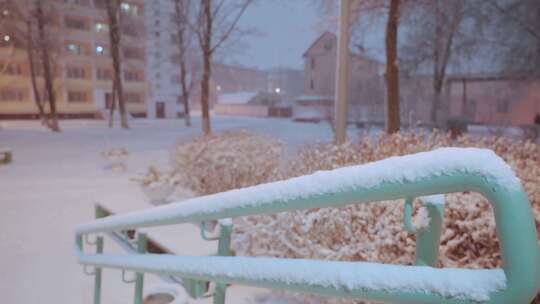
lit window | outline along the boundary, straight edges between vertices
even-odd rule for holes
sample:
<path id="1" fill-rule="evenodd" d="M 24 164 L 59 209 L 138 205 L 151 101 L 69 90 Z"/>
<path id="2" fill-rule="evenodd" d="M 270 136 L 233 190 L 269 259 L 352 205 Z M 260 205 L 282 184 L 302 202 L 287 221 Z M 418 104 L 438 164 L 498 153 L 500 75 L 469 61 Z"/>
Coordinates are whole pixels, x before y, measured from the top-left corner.
<path id="1" fill-rule="evenodd" d="M 11 40 L 11 36 L 9 35 L 4 35 L 3 39 L 5 42 L 9 42 Z"/>
<path id="2" fill-rule="evenodd" d="M 123 2 L 120 7 L 122 12 L 126 14 L 129 14 L 134 16 L 138 16 L 138 8 L 136 5 Z"/>
<path id="3" fill-rule="evenodd" d="M 109 26 L 105 23 L 103 23 L 99 22 L 95 24 L 95 28 L 96 32 L 108 32 L 109 28 Z"/>
<path id="4" fill-rule="evenodd" d="M 97 45 L 95 48 L 96 55 L 104 55 L 105 53 L 105 47 L 100 45 Z"/>
<path id="5" fill-rule="evenodd" d="M 2 12 L 3 17 L 4 16 L 8 16 L 10 13 L 8 9 L 4 9 Z"/>
<path id="6" fill-rule="evenodd" d="M 68 52 L 74 54 L 81 55 L 83 53 L 83 49 L 81 45 L 76 44 L 72 43 L 71 43 L 66 46 Z"/>

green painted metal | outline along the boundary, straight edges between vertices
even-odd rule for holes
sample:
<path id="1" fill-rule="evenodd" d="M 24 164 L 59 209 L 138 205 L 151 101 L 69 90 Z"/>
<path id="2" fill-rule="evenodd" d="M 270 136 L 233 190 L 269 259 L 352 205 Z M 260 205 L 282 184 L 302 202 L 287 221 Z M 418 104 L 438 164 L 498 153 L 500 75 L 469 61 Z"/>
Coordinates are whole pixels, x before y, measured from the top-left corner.
<path id="1" fill-rule="evenodd" d="M 231 241 L 232 226 L 220 224 L 220 235 L 218 245 L 218 256 L 232 256 L 232 253 L 230 245 Z M 221 283 L 216 283 L 215 293 L 214 295 L 213 304 L 223 304 L 225 303 L 227 284 L 223 282 Z"/>
<path id="2" fill-rule="evenodd" d="M 142 304 L 143 300 L 143 294 L 144 276 L 144 272 L 137 272 L 136 275 L 135 287 L 134 304 Z M 144 233 L 138 233 L 137 238 L 137 250 L 139 254 L 145 254 L 147 249 L 147 235 Z"/>
<path id="3" fill-rule="evenodd" d="M 522 189 L 511 190 L 482 176 L 464 172 L 429 177 L 400 183 L 388 182 L 369 188 L 345 189 L 336 193 L 318 194 L 292 200 L 279 200 L 240 207 L 231 207 L 219 210 L 205 211 L 189 216 L 175 216 L 165 219 L 143 218 L 136 223 L 109 226 L 105 229 L 95 228 L 85 230 L 84 234 L 95 233 L 198 221 L 212 220 L 256 214 L 260 214 L 344 205 L 354 203 L 363 203 L 465 191 L 478 192 L 485 196 L 492 205 L 496 222 L 496 229 L 502 253 L 503 268 L 507 278 L 507 288 L 492 294 L 486 303 L 497 304 L 523 304 L 530 303 L 536 294 L 540 285 L 540 251 L 538 246 L 535 223 L 527 196 Z M 190 275 L 178 273 L 171 273 L 191 279 L 211 281 L 224 284 L 232 283 L 338 297 L 342 297 L 391 303 L 420 303 L 475 304 L 473 300 L 445 298 L 438 294 L 407 290 L 397 290 L 389 291 L 360 289 L 348 290 L 332 287 L 312 286 L 301 284 L 288 284 L 284 282 L 273 282 L 263 278 L 243 279 L 215 276 L 210 273 L 202 275 Z M 418 235 L 417 263 L 424 265 L 433 265 L 436 260 L 435 245 L 438 241 L 440 227 Z M 77 250 L 82 251 L 82 235 L 78 234 L 76 240 Z M 433 210 L 429 212 L 433 215 L 439 214 L 441 221 L 443 217 L 442 210 Z M 142 271 L 169 274 L 169 271 L 155 271 L 151 269 L 138 269 Z M 127 264 L 121 268 L 130 269 Z"/>
<path id="4" fill-rule="evenodd" d="M 96 304 L 100 304 L 101 302 L 101 297 L 102 275 L 102 268 L 100 267 L 96 267 L 94 277 L 95 275 L 94 282 L 94 294 L 93 303 Z M 103 237 L 102 236 L 98 236 L 96 242 L 96 254 L 100 254 L 103 253 L 104 241 Z"/>
<path id="5" fill-rule="evenodd" d="M 413 227 L 412 220 L 413 200 L 415 199 L 409 197 L 405 201 L 403 217 L 405 230 L 416 235 L 416 256 L 415 263 L 416 265 L 429 266 L 433 267 L 437 266 L 440 242 L 442 232 L 444 217 L 444 205 L 426 204 L 423 206 L 427 209 L 430 219 L 430 224 L 424 229 L 417 229 Z"/>

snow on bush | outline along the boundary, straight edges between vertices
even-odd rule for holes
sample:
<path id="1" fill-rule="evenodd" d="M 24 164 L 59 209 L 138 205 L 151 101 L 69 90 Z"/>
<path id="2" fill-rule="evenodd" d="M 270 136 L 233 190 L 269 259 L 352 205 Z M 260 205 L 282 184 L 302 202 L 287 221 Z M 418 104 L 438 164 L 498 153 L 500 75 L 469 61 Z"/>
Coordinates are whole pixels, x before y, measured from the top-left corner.
<path id="1" fill-rule="evenodd" d="M 538 226 L 540 219 L 540 145 L 530 142 L 517 141 L 502 137 L 488 137 L 474 138 L 466 135 L 454 140 L 447 135 L 439 132 L 421 133 L 404 133 L 375 137 L 361 136 L 357 141 L 340 146 L 329 143 L 320 143 L 303 147 L 293 159 L 283 164 L 283 144 L 276 140 L 247 133 L 230 133 L 199 139 L 191 143 L 179 145 L 175 155 L 175 168 L 177 172 L 185 172 L 183 179 L 184 185 L 203 195 L 308 174 L 320 170 L 326 170 L 384 159 L 389 157 L 427 151 L 441 147 L 474 147 L 491 149 L 508 163 L 520 178 L 532 204 Z M 350 205 L 339 208 L 324 208 L 266 215 L 258 215 L 234 219 L 233 246 L 237 255 L 264 256 L 354 261 L 375 261 L 387 263 L 412 264 L 414 260 L 415 238 L 404 230 L 402 220 L 403 200 L 364 204 Z M 501 267 L 501 257 L 495 230 L 495 222 L 490 205 L 482 195 L 467 192 L 446 195 L 445 226 L 442 238 L 439 266 L 450 267 L 485 268 Z M 420 217 L 416 222 L 422 222 L 422 211 L 415 210 Z M 342 300 L 330 300 L 326 303 L 342 303 Z"/>
<path id="2" fill-rule="evenodd" d="M 234 246 L 238 254 L 307 258 L 374 261 L 409 264 L 414 260 L 415 238 L 405 232 L 402 225 L 403 201 L 353 205 L 337 208 L 327 208 L 269 215 L 248 217 L 235 220 Z M 315 171 L 375 161 L 393 156 L 409 154 L 449 146 L 490 148 L 508 162 L 522 181 L 534 209 L 537 220 L 540 221 L 540 145 L 496 137 L 474 138 L 465 136 L 453 141 L 445 134 L 435 132 L 430 134 L 405 133 L 393 135 L 383 135 L 377 138 L 361 137 L 357 143 L 337 147 L 332 144 L 319 144 L 305 147 L 291 164 L 283 178 L 311 173 Z M 488 268 L 501 267 L 499 246 L 495 233 L 495 222 L 489 203 L 481 195 L 474 193 L 447 194 L 445 225 L 441 249 L 441 266 L 454 267 Z"/>
<path id="3" fill-rule="evenodd" d="M 127 169 L 126 160 L 129 155 L 128 150 L 124 147 L 115 147 L 106 150 L 102 152 L 102 156 L 105 158 L 108 163 L 104 168 L 113 172 L 125 172 Z"/>
<path id="4" fill-rule="evenodd" d="M 239 132 L 230 132 L 199 138 L 189 143 L 181 143 L 177 146 L 173 156 L 174 173 L 184 186 L 200 194 L 212 194 L 232 189 L 245 187 L 275 180 L 277 176 L 283 150 L 283 143 L 273 138 L 256 135 L 243 131 Z"/>

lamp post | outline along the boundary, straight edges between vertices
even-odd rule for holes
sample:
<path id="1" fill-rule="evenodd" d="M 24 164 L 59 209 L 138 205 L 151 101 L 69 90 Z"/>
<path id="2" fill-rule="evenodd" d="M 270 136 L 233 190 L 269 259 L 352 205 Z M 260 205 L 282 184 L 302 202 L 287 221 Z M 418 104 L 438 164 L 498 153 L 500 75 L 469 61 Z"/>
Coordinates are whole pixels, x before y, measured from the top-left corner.
<path id="1" fill-rule="evenodd" d="M 335 129 L 335 140 L 337 144 L 343 144 L 346 140 L 346 132 L 348 116 L 347 114 L 348 92 L 349 60 L 349 20 L 351 0 L 341 0 L 340 5 L 339 28 L 338 41 L 336 74 L 334 119 Z"/>

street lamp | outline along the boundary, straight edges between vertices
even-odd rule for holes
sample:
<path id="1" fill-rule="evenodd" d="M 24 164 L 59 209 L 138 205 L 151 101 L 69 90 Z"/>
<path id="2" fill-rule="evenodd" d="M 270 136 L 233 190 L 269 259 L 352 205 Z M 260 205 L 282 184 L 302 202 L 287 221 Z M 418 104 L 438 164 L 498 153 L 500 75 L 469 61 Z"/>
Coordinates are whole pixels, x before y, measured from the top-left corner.
<path id="1" fill-rule="evenodd" d="M 278 87 L 276 88 L 275 89 L 275 93 L 279 94 L 281 91 L 282 90 Z"/>

